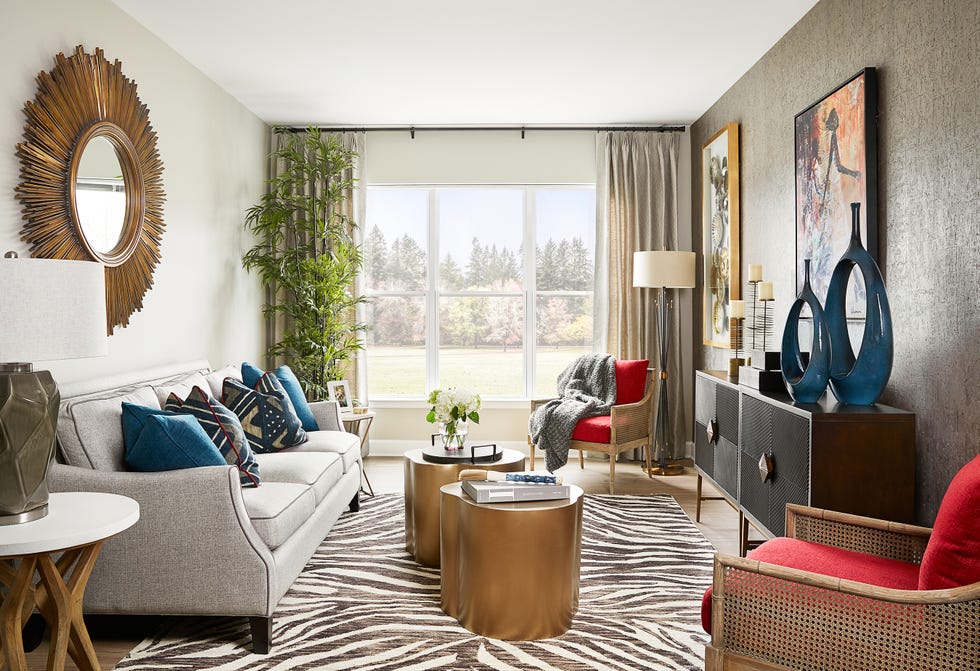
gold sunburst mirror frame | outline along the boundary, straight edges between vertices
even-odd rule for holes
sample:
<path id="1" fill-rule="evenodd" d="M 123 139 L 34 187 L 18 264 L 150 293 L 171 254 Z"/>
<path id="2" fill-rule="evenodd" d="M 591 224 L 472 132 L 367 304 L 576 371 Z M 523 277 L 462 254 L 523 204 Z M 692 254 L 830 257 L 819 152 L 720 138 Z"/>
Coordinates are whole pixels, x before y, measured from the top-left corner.
<path id="1" fill-rule="evenodd" d="M 157 137 L 150 124 L 147 106 L 138 99 L 136 83 L 123 75 L 121 61 L 108 62 L 100 48 L 90 55 L 79 45 L 70 58 L 59 52 L 52 71 L 38 73 L 36 99 L 25 104 L 26 125 L 23 141 L 16 146 L 21 163 L 21 180 L 16 190 L 25 221 L 20 237 L 29 244 L 33 257 L 97 261 L 105 264 L 108 334 L 117 326 L 127 326 L 132 313 L 142 309 L 143 298 L 152 285 L 154 270 L 160 260 L 160 243 L 165 227 L 162 214 L 165 197 L 162 178 L 163 166 L 157 150 Z M 102 240 L 93 234 L 92 226 L 85 227 L 79 187 L 85 150 L 101 139 L 111 144 L 118 167 L 110 161 L 111 179 L 88 179 L 96 190 L 115 192 L 113 215 L 118 223 L 106 223 Z M 120 190 L 125 192 L 124 202 L 119 199 Z"/>

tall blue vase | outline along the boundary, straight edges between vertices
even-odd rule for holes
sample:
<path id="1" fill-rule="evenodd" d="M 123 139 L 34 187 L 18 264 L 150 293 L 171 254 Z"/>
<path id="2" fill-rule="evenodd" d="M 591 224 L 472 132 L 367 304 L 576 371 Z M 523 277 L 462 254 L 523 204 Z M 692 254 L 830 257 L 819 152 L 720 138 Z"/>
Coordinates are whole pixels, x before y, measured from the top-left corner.
<path id="1" fill-rule="evenodd" d="M 889 305 L 882 275 L 874 260 L 862 244 L 860 236 L 860 203 L 852 203 L 852 233 L 850 243 L 833 272 L 824 308 L 830 335 L 832 353 L 830 372 L 830 388 L 840 403 L 856 405 L 873 405 L 882 393 L 892 370 L 894 345 L 892 324 Z M 846 292 L 851 271 L 856 265 L 862 275 L 866 289 L 866 313 L 863 338 L 857 358 L 853 352 L 847 327 L 846 306 Z"/>
<path id="2" fill-rule="evenodd" d="M 783 334 L 780 359 L 783 380 L 794 401 L 802 403 L 816 403 L 827 388 L 830 375 L 831 355 L 831 342 L 824 312 L 810 285 L 810 259 L 805 259 L 804 264 L 805 279 L 801 292 L 790 308 Z M 809 363 L 803 366 L 798 336 L 800 315 L 804 305 L 809 306 L 811 311 L 813 324 L 813 337 L 811 345 Z"/>

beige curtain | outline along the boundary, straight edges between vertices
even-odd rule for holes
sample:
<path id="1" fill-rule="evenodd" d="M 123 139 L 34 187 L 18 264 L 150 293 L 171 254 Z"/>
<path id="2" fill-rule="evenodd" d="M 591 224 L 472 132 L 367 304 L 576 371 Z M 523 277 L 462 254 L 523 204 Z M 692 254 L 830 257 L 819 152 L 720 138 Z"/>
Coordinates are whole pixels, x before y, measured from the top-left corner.
<path id="1" fill-rule="evenodd" d="M 360 241 L 359 226 L 362 222 L 366 198 L 364 185 L 360 180 L 363 169 L 363 156 L 365 148 L 365 133 L 352 131 L 333 134 L 345 149 L 351 150 L 356 154 L 353 164 L 353 168 L 342 175 L 343 179 L 354 179 L 355 188 L 346 194 L 346 198 L 339 205 L 340 213 L 347 216 L 358 226 L 354 232 L 356 240 Z M 269 173 L 271 179 L 284 172 L 285 167 L 282 162 L 273 157 L 273 153 L 283 148 L 285 137 L 271 129 Z M 283 319 L 280 315 L 278 319 L 269 319 L 266 323 L 266 347 L 278 342 L 286 326 Z M 358 366 L 356 358 L 347 367 L 344 377 L 361 400 L 366 401 L 362 386 L 359 386 Z M 266 299 L 269 305 L 273 305 L 277 299 L 276 292 L 270 288 L 266 289 Z M 267 360 L 266 364 L 270 369 L 284 362 Z M 307 194 L 318 188 L 316 184 L 307 184 L 306 188 Z M 357 318 L 353 313 L 349 316 L 352 322 Z M 356 292 L 361 288 L 355 285 L 351 290 Z"/>
<path id="2" fill-rule="evenodd" d="M 606 131 L 597 133 L 597 212 L 598 224 L 595 340 L 599 351 L 606 351 L 621 359 L 649 359 L 653 368 L 660 369 L 656 312 L 657 290 L 632 288 L 632 259 L 634 251 L 677 249 L 677 164 L 681 138 L 679 133 L 647 131 Z M 674 456 L 683 456 L 687 422 L 683 402 L 683 380 L 680 374 L 680 326 L 676 290 L 668 290 L 668 298 L 674 300 L 670 323 L 671 343 L 667 368 L 668 374 L 669 418 Z M 626 458 L 642 459 L 640 451 L 636 450 Z"/>

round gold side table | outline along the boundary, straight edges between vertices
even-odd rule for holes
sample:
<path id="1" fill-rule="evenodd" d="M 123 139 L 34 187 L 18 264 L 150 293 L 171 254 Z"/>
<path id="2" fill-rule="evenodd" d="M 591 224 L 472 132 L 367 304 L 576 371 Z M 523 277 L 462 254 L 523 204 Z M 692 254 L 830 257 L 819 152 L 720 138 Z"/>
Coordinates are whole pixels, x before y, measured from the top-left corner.
<path id="1" fill-rule="evenodd" d="M 476 468 L 504 472 L 518 472 L 524 470 L 525 456 L 516 450 L 504 449 L 502 458 L 496 462 L 472 464 L 444 464 L 427 462 L 423 459 L 422 450 L 417 449 L 406 452 L 404 458 L 405 514 L 406 549 L 421 564 L 432 567 L 438 567 L 440 562 L 440 486 L 457 481 L 460 470 Z"/>
<path id="2" fill-rule="evenodd" d="M 568 630 L 578 606 L 583 494 L 579 487 L 570 484 L 570 498 L 549 501 L 479 504 L 463 493 L 460 483 L 441 487 L 442 510 L 441 525 L 441 607 L 472 633 L 501 640 L 535 640 L 560 636 Z"/>

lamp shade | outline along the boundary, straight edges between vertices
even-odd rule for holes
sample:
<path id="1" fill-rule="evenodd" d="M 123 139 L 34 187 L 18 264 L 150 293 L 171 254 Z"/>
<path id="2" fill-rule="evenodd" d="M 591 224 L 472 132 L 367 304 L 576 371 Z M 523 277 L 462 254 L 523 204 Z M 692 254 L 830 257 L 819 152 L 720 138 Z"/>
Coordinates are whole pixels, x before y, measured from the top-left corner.
<path id="1" fill-rule="evenodd" d="M 5 258 L 0 260 L 0 362 L 30 362 L 107 355 L 107 336 L 105 274 L 104 265 L 95 262 L 30 258 Z"/>
<path id="2" fill-rule="evenodd" d="M 658 287 L 691 288 L 695 287 L 695 253 L 683 251 L 646 251 L 634 252 L 633 259 L 633 287 Z"/>

